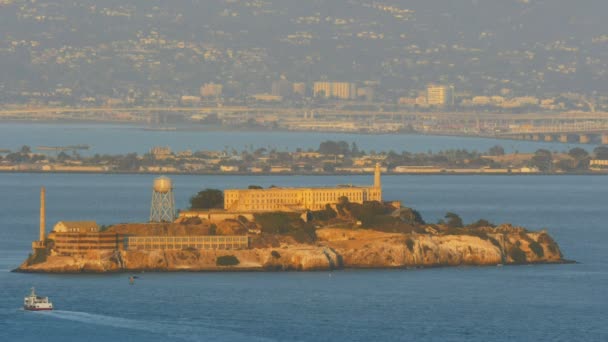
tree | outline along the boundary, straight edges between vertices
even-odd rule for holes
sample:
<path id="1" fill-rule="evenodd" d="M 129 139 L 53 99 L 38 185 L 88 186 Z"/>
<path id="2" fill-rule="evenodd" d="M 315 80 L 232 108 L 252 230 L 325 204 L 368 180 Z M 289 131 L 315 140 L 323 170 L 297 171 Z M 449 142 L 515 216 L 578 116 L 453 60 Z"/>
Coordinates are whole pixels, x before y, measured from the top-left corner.
<path id="1" fill-rule="evenodd" d="M 136 153 L 129 153 L 120 159 L 117 166 L 119 170 L 127 171 L 134 171 L 138 170 L 141 165 L 141 161 L 138 157 Z"/>
<path id="2" fill-rule="evenodd" d="M 352 142 L 351 145 L 351 155 L 354 157 L 358 157 L 360 153 L 359 149 L 356 143 L 354 142 Z"/>
<path id="3" fill-rule="evenodd" d="M 63 151 L 61 151 L 57 156 L 57 160 L 59 161 L 63 161 L 70 160 L 71 158 L 68 154 Z"/>
<path id="4" fill-rule="evenodd" d="M 572 149 L 568 152 L 569 156 L 578 161 L 588 158 L 589 154 L 587 151 L 579 147 L 577 147 Z"/>
<path id="5" fill-rule="evenodd" d="M 537 167 L 541 171 L 545 172 L 551 170 L 553 161 L 552 154 L 550 151 L 544 149 L 540 149 L 535 152 L 534 156 L 531 160 L 531 166 Z"/>
<path id="6" fill-rule="evenodd" d="M 320 144 L 318 151 L 319 153 L 327 155 L 350 155 L 350 148 L 348 143 L 344 141 L 325 141 Z"/>
<path id="7" fill-rule="evenodd" d="M 400 209 L 400 213 L 399 213 L 401 220 L 409 224 L 416 225 L 424 225 L 425 223 L 421 215 L 418 211 L 415 210 L 410 208 L 405 207 Z"/>
<path id="8" fill-rule="evenodd" d="M 26 145 L 23 145 L 20 150 L 19 153 L 24 154 L 29 154 L 31 153 L 31 149 L 30 146 Z"/>
<path id="9" fill-rule="evenodd" d="M 463 226 L 463 222 L 459 215 L 456 214 L 451 212 L 447 212 L 445 216 L 447 226 L 450 228 L 462 228 Z"/>
<path id="10" fill-rule="evenodd" d="M 249 184 L 248 189 L 262 189 L 264 188 L 258 185 L 250 185 Z"/>
<path id="11" fill-rule="evenodd" d="M 503 147 L 499 145 L 495 145 L 488 150 L 488 154 L 491 156 L 501 156 L 505 154 L 505 151 Z"/>
<path id="12" fill-rule="evenodd" d="M 608 146 L 599 146 L 594 149 L 595 158 L 598 159 L 602 159 L 604 160 L 608 159 Z"/>
<path id="13" fill-rule="evenodd" d="M 583 169 L 587 169 L 589 164 L 589 154 L 586 150 L 577 147 L 570 150 L 568 154 L 571 157 L 575 160 L 575 168 L 580 170 Z"/>
<path id="14" fill-rule="evenodd" d="M 210 189 L 208 188 L 199 192 L 194 196 L 190 198 L 191 209 L 216 209 L 223 208 L 224 203 L 224 199 L 223 192 L 217 189 Z"/>
<path id="15" fill-rule="evenodd" d="M 481 228 L 490 227 L 494 227 L 496 226 L 492 223 L 484 219 L 479 219 L 479 220 L 469 225 L 469 228 Z"/>

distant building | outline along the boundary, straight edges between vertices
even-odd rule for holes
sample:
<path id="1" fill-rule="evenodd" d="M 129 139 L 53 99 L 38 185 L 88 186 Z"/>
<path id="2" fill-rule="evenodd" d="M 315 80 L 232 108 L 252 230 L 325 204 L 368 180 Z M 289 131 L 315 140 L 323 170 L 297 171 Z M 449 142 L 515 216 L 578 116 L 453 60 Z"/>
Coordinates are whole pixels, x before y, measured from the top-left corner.
<path id="1" fill-rule="evenodd" d="M 427 88 L 427 104 L 431 106 L 450 106 L 454 104 L 454 86 L 436 85 L 429 85 Z"/>
<path id="2" fill-rule="evenodd" d="M 415 106 L 416 104 L 416 98 L 410 97 L 400 97 L 398 100 L 398 104 L 400 105 L 411 106 Z"/>
<path id="3" fill-rule="evenodd" d="M 591 160 L 590 160 L 589 164 L 591 169 L 604 169 L 608 168 L 608 160 L 604 160 L 595 159 Z"/>
<path id="4" fill-rule="evenodd" d="M 362 87 L 357 89 L 357 98 L 362 99 L 363 99 L 368 102 L 370 102 L 374 101 L 375 93 L 374 88 L 370 87 Z"/>
<path id="5" fill-rule="evenodd" d="M 280 79 L 282 80 L 274 81 L 272 82 L 271 93 L 272 95 L 276 96 L 285 97 L 289 97 L 292 93 L 292 86 L 290 82 L 285 79 Z"/>
<path id="6" fill-rule="evenodd" d="M 161 160 L 166 159 L 170 157 L 172 153 L 171 148 L 167 146 L 156 146 L 150 149 L 150 154 L 156 159 Z"/>
<path id="7" fill-rule="evenodd" d="M 181 104 L 188 105 L 193 105 L 200 104 L 201 100 L 202 99 L 198 96 L 194 96 L 186 95 L 185 96 L 181 96 L 180 100 Z"/>
<path id="8" fill-rule="evenodd" d="M 200 95 L 205 98 L 217 98 L 222 96 L 223 88 L 224 87 L 220 84 L 212 83 L 205 83 L 200 89 Z"/>
<path id="9" fill-rule="evenodd" d="M 378 163 L 375 168 L 374 177 L 374 184 L 371 186 L 351 186 L 320 188 L 280 188 L 254 189 L 232 189 L 224 191 L 224 209 L 228 211 L 250 212 L 269 211 L 291 211 L 320 210 L 324 209 L 328 205 L 337 204 L 342 197 L 346 197 L 350 202 L 357 203 L 362 203 L 368 201 L 382 201 L 381 173 L 381 169 Z"/>
<path id="10" fill-rule="evenodd" d="M 282 96 L 270 94 L 263 93 L 259 94 L 254 94 L 250 97 L 256 101 L 263 102 L 280 102 L 284 99 L 283 98 Z"/>
<path id="11" fill-rule="evenodd" d="M 305 97 L 307 94 L 307 88 L 305 83 L 302 82 L 292 83 L 292 93 L 300 97 Z"/>
<path id="12" fill-rule="evenodd" d="M 344 82 L 315 82 L 313 88 L 313 93 L 314 97 L 334 98 L 341 99 L 356 99 L 357 95 L 357 88 L 354 83 Z"/>

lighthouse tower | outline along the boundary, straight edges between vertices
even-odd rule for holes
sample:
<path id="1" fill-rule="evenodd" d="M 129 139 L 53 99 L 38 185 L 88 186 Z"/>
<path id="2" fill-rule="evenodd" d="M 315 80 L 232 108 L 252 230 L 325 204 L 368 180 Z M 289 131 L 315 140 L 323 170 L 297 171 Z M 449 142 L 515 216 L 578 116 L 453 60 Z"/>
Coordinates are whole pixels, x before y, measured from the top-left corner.
<path id="1" fill-rule="evenodd" d="M 381 167 L 380 163 L 376 163 L 375 167 L 374 178 L 374 188 L 379 189 L 381 189 Z"/>
<path id="2" fill-rule="evenodd" d="M 370 199 L 382 202 L 382 194 L 381 173 L 381 167 L 380 163 L 376 163 L 375 167 L 374 176 L 374 183 L 371 192 L 372 195 Z"/>
<path id="3" fill-rule="evenodd" d="M 46 248 L 46 241 L 45 237 L 46 233 L 45 231 L 46 223 L 45 198 L 45 188 L 41 186 L 40 195 L 40 210 L 39 233 L 39 240 L 32 243 L 32 248 L 34 252 L 38 249 L 42 249 Z"/>

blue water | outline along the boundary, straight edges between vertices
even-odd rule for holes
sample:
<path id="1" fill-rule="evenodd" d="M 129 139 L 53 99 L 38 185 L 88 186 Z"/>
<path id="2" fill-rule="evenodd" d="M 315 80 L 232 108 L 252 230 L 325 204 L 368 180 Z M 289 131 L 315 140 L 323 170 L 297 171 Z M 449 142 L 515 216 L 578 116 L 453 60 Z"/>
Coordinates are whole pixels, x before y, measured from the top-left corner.
<path id="1" fill-rule="evenodd" d="M 357 143 L 359 148 L 366 151 L 394 151 L 424 152 L 463 148 L 484 152 L 493 146 L 500 145 L 508 152 L 533 152 L 541 148 L 553 151 L 567 151 L 574 147 L 581 147 L 589 150 L 593 149 L 593 145 L 566 144 L 554 143 L 440 136 L 410 135 L 363 135 L 332 133 L 282 132 L 168 131 L 144 131 L 141 126 L 126 125 L 90 124 L 44 124 L 0 123 L 0 149 L 8 149 L 15 150 L 26 144 L 34 148 L 38 146 L 61 146 L 87 144 L 91 146 L 90 151 L 82 151 L 82 155 L 103 154 L 117 154 L 135 152 L 142 154 L 148 152 L 152 146 L 170 146 L 174 151 L 191 150 L 215 150 L 234 149 L 238 151 L 261 148 L 293 151 L 297 148 L 310 149 L 317 149 L 320 143 L 327 140 L 340 140 Z"/>
<path id="2" fill-rule="evenodd" d="M 26 257 L 37 230 L 39 185 L 46 185 L 48 221 L 93 219 L 102 224 L 147 220 L 153 176 L 127 175 L 0 174 L 0 336 L 0 341 L 52 341 L 75 340 L 98 341 L 217 341 L 352 341 L 608 341 L 608 268 L 605 260 L 608 253 L 608 213 L 604 200 L 608 192 L 608 178 L 595 176 L 387 176 L 383 178 L 385 198 L 402 200 L 404 204 L 419 209 L 427 221 L 436 221 L 447 211 L 459 212 L 466 222 L 482 217 L 495 222 L 508 221 L 535 229 L 548 228 L 567 258 L 578 260 L 580 264 L 500 267 L 468 267 L 416 270 L 352 270 L 310 273 L 143 273 L 135 286 L 129 286 L 127 275 L 54 275 L 9 273 Z M 371 176 L 300 177 L 234 176 L 175 176 L 177 206 L 184 207 L 193 192 L 206 187 L 241 187 L 251 184 L 305 186 L 371 183 Z M 49 314 L 20 311 L 21 303 L 30 286 L 36 286 L 40 293 L 51 296 L 57 309 Z"/>

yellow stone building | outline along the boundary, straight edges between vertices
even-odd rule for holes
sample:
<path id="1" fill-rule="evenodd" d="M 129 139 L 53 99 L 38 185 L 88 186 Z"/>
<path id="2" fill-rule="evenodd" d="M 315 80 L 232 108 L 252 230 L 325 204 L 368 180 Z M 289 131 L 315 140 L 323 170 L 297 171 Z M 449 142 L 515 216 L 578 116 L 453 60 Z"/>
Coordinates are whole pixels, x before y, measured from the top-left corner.
<path id="1" fill-rule="evenodd" d="M 454 105 L 454 87 L 450 86 L 438 85 L 429 85 L 427 88 L 427 104 L 431 106 L 439 106 Z"/>
<path id="2" fill-rule="evenodd" d="M 341 99 L 356 99 L 357 95 L 357 88 L 354 83 L 344 82 L 329 82 L 315 82 L 313 86 L 313 93 L 314 97 L 336 98 Z"/>
<path id="3" fill-rule="evenodd" d="M 224 209 L 228 211 L 251 212 L 276 211 L 290 211 L 321 210 L 325 208 L 327 204 L 334 204 L 338 203 L 341 197 L 346 197 L 350 202 L 357 203 L 362 203 L 368 201 L 382 201 L 381 172 L 379 164 L 376 165 L 374 176 L 374 184 L 371 186 L 346 186 L 322 188 L 279 188 L 257 189 L 232 189 L 224 191 Z"/>

